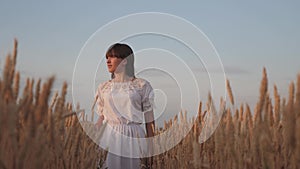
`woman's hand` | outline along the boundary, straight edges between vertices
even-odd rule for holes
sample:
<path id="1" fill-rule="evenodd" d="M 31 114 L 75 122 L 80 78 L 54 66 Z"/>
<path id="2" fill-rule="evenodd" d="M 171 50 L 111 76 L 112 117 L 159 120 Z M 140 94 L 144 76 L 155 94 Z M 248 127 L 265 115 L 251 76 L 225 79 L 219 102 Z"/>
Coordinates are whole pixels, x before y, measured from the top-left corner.
<path id="1" fill-rule="evenodd" d="M 100 115 L 96 123 L 95 124 L 96 128 L 98 129 L 102 126 L 104 118 L 104 116 L 102 115 Z"/>

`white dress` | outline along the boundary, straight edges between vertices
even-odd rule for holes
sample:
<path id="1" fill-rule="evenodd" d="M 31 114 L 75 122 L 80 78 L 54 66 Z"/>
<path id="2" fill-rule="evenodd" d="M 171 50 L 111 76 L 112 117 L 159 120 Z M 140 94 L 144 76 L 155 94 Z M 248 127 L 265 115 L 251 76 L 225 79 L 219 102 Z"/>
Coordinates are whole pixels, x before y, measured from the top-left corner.
<path id="1" fill-rule="evenodd" d="M 103 168 L 114 169 L 136 169 L 141 168 L 140 157 L 142 157 L 143 153 L 147 153 L 147 145 L 144 138 L 146 133 L 141 125 L 145 123 L 144 118 L 144 113 L 151 111 L 153 111 L 154 101 L 154 94 L 153 89 L 149 82 L 141 78 L 136 78 L 127 82 L 118 82 L 108 81 L 100 84 L 97 89 L 96 96 L 98 96 L 97 105 L 97 111 L 98 115 L 104 115 L 104 118 L 107 123 L 103 134 L 100 139 L 99 143 L 102 148 L 108 149 L 108 154 Z"/>

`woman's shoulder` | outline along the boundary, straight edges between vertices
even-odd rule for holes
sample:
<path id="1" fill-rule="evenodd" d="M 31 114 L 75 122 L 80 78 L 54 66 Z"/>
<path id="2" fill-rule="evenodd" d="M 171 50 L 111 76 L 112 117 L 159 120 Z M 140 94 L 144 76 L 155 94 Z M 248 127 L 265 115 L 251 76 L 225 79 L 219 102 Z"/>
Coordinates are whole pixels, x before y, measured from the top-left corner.
<path id="1" fill-rule="evenodd" d="M 137 77 L 132 81 L 139 83 L 146 84 L 144 83 L 149 83 L 146 79 L 138 77 Z"/>
<path id="2" fill-rule="evenodd" d="M 133 82 L 139 85 L 139 87 L 142 87 L 140 88 L 147 86 L 151 86 L 150 82 L 147 80 L 143 78 L 135 78 Z"/>
<path id="3" fill-rule="evenodd" d="M 125 87 L 129 85 L 129 86 L 133 86 L 133 88 L 137 88 L 141 89 L 144 88 L 151 87 L 151 85 L 149 81 L 143 78 L 135 77 L 137 78 L 135 78 L 129 83 L 124 83 L 124 84 L 122 83 L 118 85 L 116 84 L 114 85 L 121 86 Z M 103 82 L 99 84 L 97 89 L 99 90 L 97 91 L 103 91 L 107 89 L 111 88 L 111 87 L 113 84 L 114 83 L 110 80 Z"/>
<path id="4" fill-rule="evenodd" d="M 110 79 L 109 81 L 102 82 L 98 85 L 97 89 L 100 91 L 104 90 L 103 89 L 108 87 L 110 83 Z"/>

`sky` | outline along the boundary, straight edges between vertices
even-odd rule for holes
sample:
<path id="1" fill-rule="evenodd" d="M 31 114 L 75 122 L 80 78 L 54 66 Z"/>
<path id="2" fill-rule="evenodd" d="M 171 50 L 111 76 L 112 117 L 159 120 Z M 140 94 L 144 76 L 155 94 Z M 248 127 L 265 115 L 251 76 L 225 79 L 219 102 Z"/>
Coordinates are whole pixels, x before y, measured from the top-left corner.
<path id="1" fill-rule="evenodd" d="M 13 39 L 17 38 L 19 43 L 17 67 L 20 71 L 24 82 L 25 77 L 40 77 L 44 79 L 52 75 L 56 76 L 54 90 L 60 90 L 64 80 L 69 83 L 68 101 L 73 101 L 72 94 L 75 89 L 75 94 L 83 108 L 88 112 L 92 104 L 93 93 L 97 84 L 108 78 L 109 74 L 105 70 L 105 65 L 100 62 L 108 46 L 101 46 L 101 39 L 112 37 L 113 33 L 103 37 L 98 37 L 99 47 L 98 54 L 93 53 L 94 57 L 87 59 L 79 55 L 85 45 L 90 46 L 96 45 L 88 42 L 89 38 L 102 27 L 121 17 L 138 13 L 151 12 L 164 13 L 184 19 L 201 30 L 213 45 L 217 52 L 225 71 L 226 77 L 230 80 L 237 105 L 246 102 L 253 106 L 259 98 L 259 88 L 263 67 L 266 67 L 269 80 L 269 88 L 273 89 L 275 82 L 282 96 L 286 96 L 289 84 L 300 72 L 300 50 L 299 46 L 300 34 L 300 1 L 228 1 L 224 2 L 210 1 L 151 1 L 146 2 L 138 1 L 93 1 L 88 3 L 83 1 L 53 1 L 49 2 L 33 1 L 4 1 L 0 0 L 0 63 L 2 69 L 6 55 L 13 49 Z M 195 74 L 199 86 L 200 100 L 205 101 L 209 88 L 209 75 L 204 71 L 204 66 L 200 64 L 194 65 L 189 53 L 178 42 L 166 37 L 151 35 L 144 35 L 129 38 L 124 41 L 130 43 L 137 53 L 136 68 L 141 71 L 145 63 L 165 63 L 165 68 L 172 68 L 176 62 L 166 58 L 171 57 L 167 51 L 174 53 L 184 60 Z M 179 74 L 174 72 L 166 72 L 163 76 L 161 71 L 150 71 L 146 74 L 140 73 L 140 75 L 152 81 L 158 95 L 159 103 L 168 101 L 167 111 L 177 111 L 180 93 L 170 74 Z M 213 85 L 218 97 L 223 94 L 224 73 L 212 67 L 210 74 L 215 74 L 219 82 Z M 76 63 L 79 56 L 81 57 L 80 63 L 86 66 L 82 68 L 72 92 L 72 82 Z M 124 29 L 119 28 L 114 32 L 141 27 L 137 21 L 133 24 L 128 24 Z M 142 56 L 154 54 L 151 52 L 163 52 L 147 62 Z M 95 86 L 87 91 L 82 89 L 86 82 L 91 80 Z M 97 63 L 97 67 L 92 66 L 95 73 L 91 74 L 87 71 L 91 62 Z M 172 91 L 167 83 L 164 87 L 163 80 L 172 83 L 175 87 Z M 154 49 L 162 49 L 158 51 L 151 51 L 147 54 L 143 49 Z M 182 80 L 178 82 L 185 82 L 192 85 L 193 80 Z M 188 90 L 183 94 L 190 95 L 194 90 Z M 190 98 L 185 98 L 188 102 L 192 102 L 194 107 L 194 100 Z M 189 36 L 193 35 L 183 30 L 184 35 Z M 155 20 L 149 20 L 149 24 L 158 22 Z M 186 76 L 184 74 L 176 80 Z M 164 26 L 169 23 L 160 23 Z M 163 97 L 166 93 L 168 98 Z M 85 79 L 91 77 L 95 79 Z"/>

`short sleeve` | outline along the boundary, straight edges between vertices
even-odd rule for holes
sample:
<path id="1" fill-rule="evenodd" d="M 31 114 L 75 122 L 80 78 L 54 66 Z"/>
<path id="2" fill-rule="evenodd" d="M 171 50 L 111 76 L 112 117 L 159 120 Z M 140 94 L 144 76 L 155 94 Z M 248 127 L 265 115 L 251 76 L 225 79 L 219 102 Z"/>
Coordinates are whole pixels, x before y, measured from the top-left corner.
<path id="1" fill-rule="evenodd" d="M 150 83 L 146 81 L 147 82 L 143 85 L 142 90 L 142 110 L 144 113 L 149 111 L 153 111 L 154 107 L 154 92 L 152 87 Z"/>
<path id="2" fill-rule="evenodd" d="M 97 107 L 96 112 L 99 116 L 102 115 L 103 111 L 104 103 L 101 93 L 101 85 L 99 85 L 95 94 L 96 103 Z"/>

